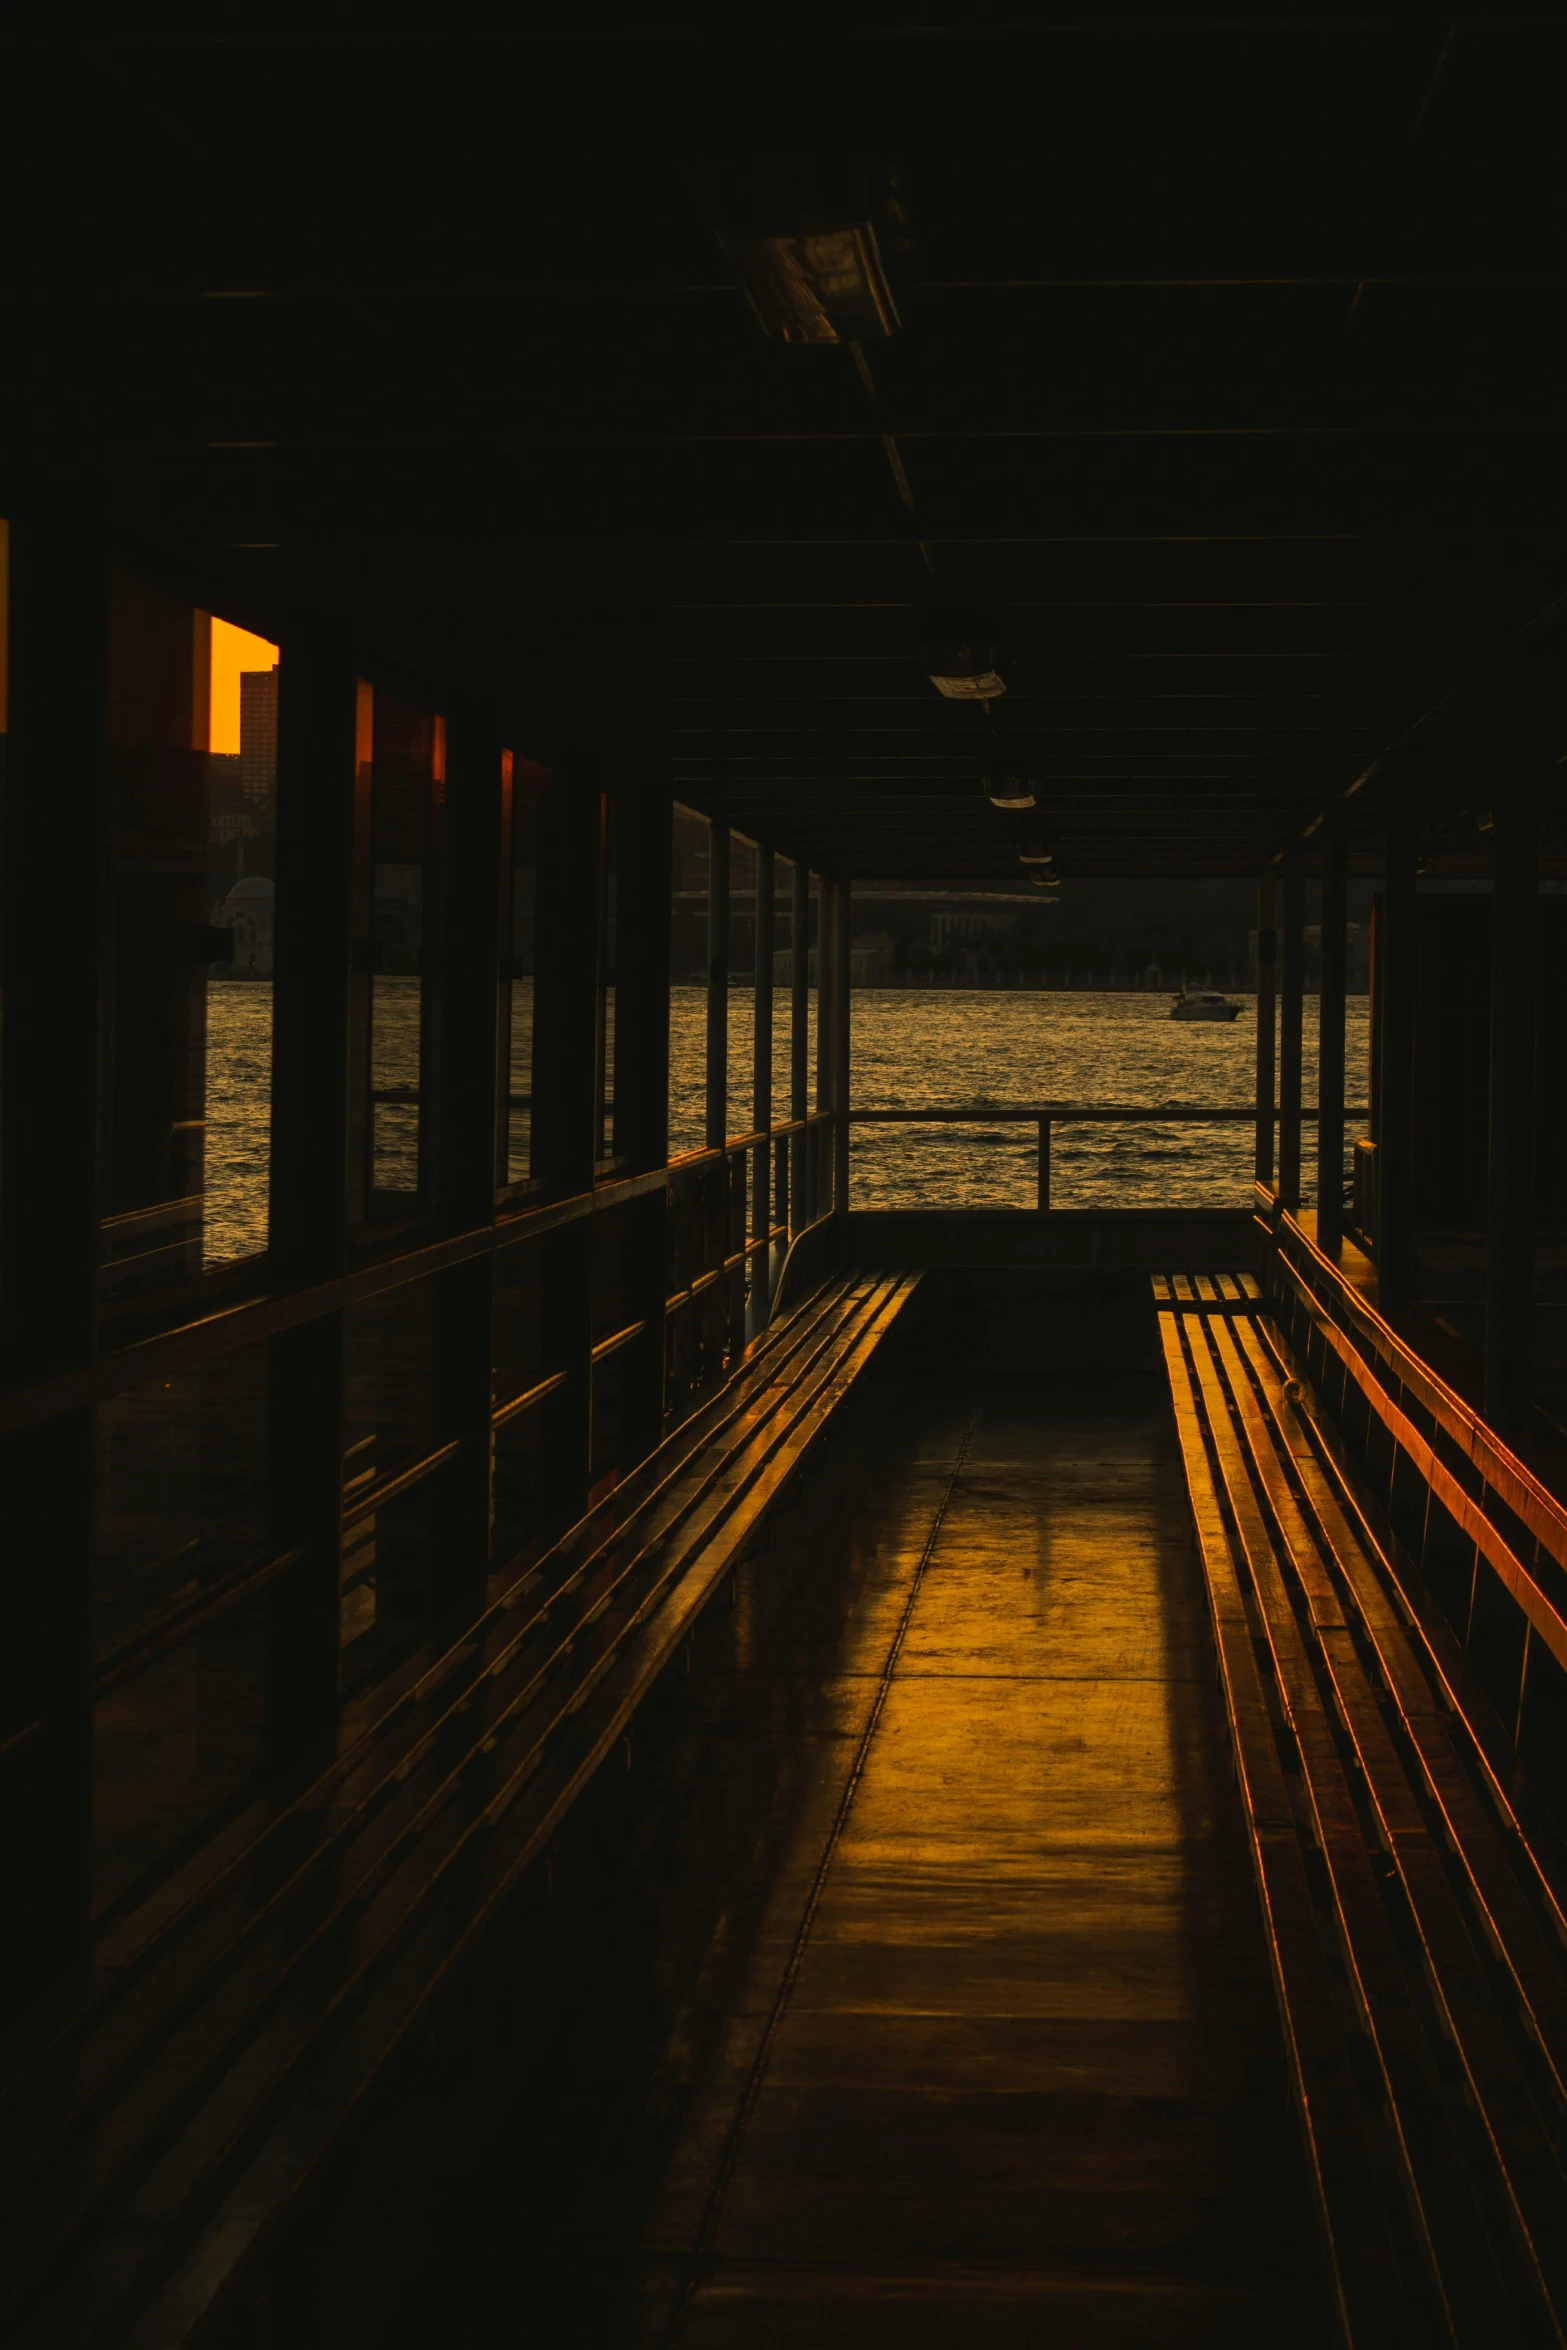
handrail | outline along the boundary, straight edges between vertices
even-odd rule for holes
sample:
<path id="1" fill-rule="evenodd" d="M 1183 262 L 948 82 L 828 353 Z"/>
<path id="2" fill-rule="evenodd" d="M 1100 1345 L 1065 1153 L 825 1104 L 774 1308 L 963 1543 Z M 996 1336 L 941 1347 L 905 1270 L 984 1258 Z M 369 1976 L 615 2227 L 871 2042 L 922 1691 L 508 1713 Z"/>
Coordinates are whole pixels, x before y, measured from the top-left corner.
<path id="1" fill-rule="evenodd" d="M 811 1111 L 803 1118 L 777 1122 L 767 1129 L 756 1129 L 741 1135 L 727 1137 L 723 1145 L 705 1145 L 671 1156 L 667 1163 L 667 1171 L 670 1176 L 698 1171 L 704 1164 L 713 1164 L 736 1153 L 804 1133 L 811 1127 L 832 1122 L 836 1113 L 830 1109 Z"/>
<path id="2" fill-rule="evenodd" d="M 1060 1101 L 1026 1105 L 981 1103 L 913 1108 L 850 1108 L 849 1123 L 1033 1123 L 1043 1120 L 1062 1122 L 1255 1122 L 1257 1112 L 1254 1104 L 1206 1106 L 1174 1102 L 1163 1104 L 1090 1104 Z M 1344 1105 L 1344 1118 L 1363 1117 L 1369 1113 L 1364 1105 Z M 1314 1120 L 1319 1112 L 1303 1106 L 1300 1115 L 1304 1121 Z"/>
<path id="3" fill-rule="evenodd" d="M 91 1675 L 91 1695 L 94 1701 L 103 1698 L 201 1630 L 258 1595 L 274 1581 L 303 1562 L 305 1553 L 295 1546 L 247 1563 L 224 1577 L 177 1600 L 105 1654 Z"/>
<path id="4" fill-rule="evenodd" d="M 504 1401 L 492 1411 L 492 1428 L 498 1430 L 566 1386 L 570 1374 L 560 1369 L 544 1378 L 531 1387 Z"/>
<path id="5" fill-rule="evenodd" d="M 8 1434 L 81 1406 L 92 1404 L 306 1324 L 332 1313 L 487 1255 L 501 1255 L 562 1226 L 609 1213 L 630 1201 L 667 1187 L 668 1171 L 662 1164 L 643 1173 L 596 1184 L 592 1188 L 501 1209 L 495 1222 L 423 1243 L 406 1252 L 357 1265 L 352 1270 L 304 1288 L 253 1296 L 207 1309 L 191 1319 L 105 1351 L 39 1379 L 0 1389 L 0 1434 Z"/>
<path id="6" fill-rule="evenodd" d="M 1557 1565 L 1567 1571 L 1567 1510 L 1474 1410 L 1413 1351 L 1315 1243 L 1292 1212 L 1285 1211 L 1280 1236 L 1306 1260 L 1303 1269 L 1281 1251 L 1281 1261 L 1294 1279 L 1324 1311 L 1335 1312 L 1372 1351 L 1395 1379 L 1416 1398 L 1435 1424 Z M 1331 1304 L 1308 1280 L 1307 1273 L 1331 1292 Z"/>
<path id="7" fill-rule="evenodd" d="M 435 1447 L 428 1453 L 388 1473 L 356 1493 L 345 1491 L 341 1523 L 345 1531 L 373 1515 L 456 1458 L 462 1448 L 462 1439 L 452 1438 Z"/>

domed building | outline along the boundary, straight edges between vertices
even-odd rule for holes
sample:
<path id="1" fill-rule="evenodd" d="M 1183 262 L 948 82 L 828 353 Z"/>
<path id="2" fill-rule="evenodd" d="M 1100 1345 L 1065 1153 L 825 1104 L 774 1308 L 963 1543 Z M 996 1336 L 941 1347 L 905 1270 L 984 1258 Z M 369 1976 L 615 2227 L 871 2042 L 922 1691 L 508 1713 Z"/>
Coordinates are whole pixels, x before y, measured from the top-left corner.
<path id="1" fill-rule="evenodd" d="M 270 878 L 260 875 L 242 875 L 230 890 L 223 903 L 219 926 L 233 929 L 234 945 L 231 972 L 235 978 L 271 978 L 273 967 L 275 884 Z"/>

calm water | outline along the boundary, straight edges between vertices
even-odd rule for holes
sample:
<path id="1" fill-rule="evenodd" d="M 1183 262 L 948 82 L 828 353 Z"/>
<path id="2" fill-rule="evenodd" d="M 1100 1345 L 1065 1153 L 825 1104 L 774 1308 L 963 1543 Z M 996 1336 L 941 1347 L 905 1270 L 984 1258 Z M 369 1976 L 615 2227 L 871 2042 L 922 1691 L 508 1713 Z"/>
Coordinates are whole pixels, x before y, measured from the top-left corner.
<path id="1" fill-rule="evenodd" d="M 1232 1024 L 1172 1023 L 1166 994 L 940 989 L 863 989 L 852 997 L 853 1103 L 857 1107 L 1029 1103 L 1042 1098 L 1088 1102 L 1245 1104 L 1250 1100 L 1256 1046 L 1253 1005 Z M 216 1264 L 265 1246 L 271 991 L 265 984 L 214 980 L 208 1001 L 207 1260 Z M 1056 1125 L 1052 1138 L 1052 1203 L 1061 1206 L 1244 1205 L 1249 1198 L 1251 1134 L 1245 1127 Z M 1032 1206 L 1037 1178 L 1033 1127 L 986 1124 L 981 1115 L 971 1127 L 854 1129 L 850 1194 L 855 1205 Z M 695 1149 L 703 1140 L 706 1010 L 701 987 L 671 988 L 671 1151 Z M 754 1072 L 751 992 L 736 987 L 729 996 L 730 1131 L 749 1128 Z M 377 1069 L 378 1083 L 407 1079 L 417 1071 L 417 980 L 407 980 L 403 1023 L 382 1003 L 383 1039 L 398 1066 Z M 1351 997 L 1347 1017 L 1347 1100 L 1365 1101 L 1369 1000 Z M 774 1116 L 788 1114 L 790 1052 L 788 995 L 775 997 Z M 406 1155 L 412 1182 L 416 1123 L 412 1115 L 393 1108 L 382 1148 Z M 1306 1005 L 1305 1094 L 1315 1089 L 1316 1003 Z M 1304 1146 L 1308 1183 L 1314 1175 L 1314 1139 L 1308 1126 Z M 814 1102 L 815 994 L 808 1037 Z"/>
<path id="2" fill-rule="evenodd" d="M 207 1097 L 206 1101 L 204 1259 L 210 1267 L 266 1248 L 272 1030 L 272 987 L 268 982 L 209 979 L 207 1003 Z"/>
<path id="3" fill-rule="evenodd" d="M 1254 1084 L 1255 1014 L 1250 998 L 1234 1023 L 1172 1022 L 1167 993 L 940 989 L 855 989 L 852 998 L 852 1101 L 854 1108 L 1024 1104 L 1043 1099 L 1134 1103 L 1249 1104 Z M 1246 1126 L 1055 1125 L 1052 1136 L 1051 1203 L 1060 1206 L 1244 1205 L 1250 1200 L 1252 1134 Z M 980 1118 L 970 1127 L 853 1129 L 850 1198 L 855 1206 L 1032 1206 L 1037 1193 L 1037 1147 L 1033 1126 L 987 1124 Z M 700 987 L 671 990 L 671 1150 L 691 1149 L 701 1143 L 706 1000 Z M 745 1131 L 752 1084 L 752 1002 L 748 991 L 735 989 L 729 1005 L 731 1131 Z M 1369 999 L 1351 997 L 1347 1009 L 1346 1100 L 1365 1101 Z M 788 1101 L 787 1003 L 778 998 L 786 1023 L 774 1049 L 774 1115 L 785 1115 Z M 1307 998 L 1303 1093 L 1309 1102 L 1315 1092 L 1317 1004 Z M 1315 1141 L 1309 1126 L 1302 1141 L 1305 1179 L 1315 1181 Z"/>

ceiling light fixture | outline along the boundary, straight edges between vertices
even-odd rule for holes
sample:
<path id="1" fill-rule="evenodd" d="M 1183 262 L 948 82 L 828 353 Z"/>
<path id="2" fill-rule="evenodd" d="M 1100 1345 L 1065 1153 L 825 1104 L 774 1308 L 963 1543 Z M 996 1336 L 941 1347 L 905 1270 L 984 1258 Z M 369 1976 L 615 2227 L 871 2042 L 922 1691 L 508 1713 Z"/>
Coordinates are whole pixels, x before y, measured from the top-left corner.
<path id="1" fill-rule="evenodd" d="M 926 647 L 923 657 L 924 665 L 939 693 L 948 699 L 985 702 L 998 698 L 1006 692 L 1005 683 L 995 668 L 995 647 L 985 644 L 963 643 L 952 645 Z"/>
<path id="2" fill-rule="evenodd" d="M 786 343 L 828 345 L 886 338 L 901 324 L 872 223 L 862 222 L 843 228 L 803 234 L 748 238 L 720 236 L 763 332 Z"/>
<path id="3" fill-rule="evenodd" d="M 992 805 L 1002 810 L 1025 811 L 1033 808 L 1037 802 L 1034 780 L 1013 766 L 1000 768 L 987 768 L 981 771 L 981 789 Z"/>
<path id="4" fill-rule="evenodd" d="M 824 345 L 863 343 L 891 336 L 901 324 L 888 267 L 906 261 L 913 248 L 898 172 L 890 165 L 839 155 L 764 152 L 698 174 L 720 246 L 731 263 L 763 332 L 786 343 Z"/>

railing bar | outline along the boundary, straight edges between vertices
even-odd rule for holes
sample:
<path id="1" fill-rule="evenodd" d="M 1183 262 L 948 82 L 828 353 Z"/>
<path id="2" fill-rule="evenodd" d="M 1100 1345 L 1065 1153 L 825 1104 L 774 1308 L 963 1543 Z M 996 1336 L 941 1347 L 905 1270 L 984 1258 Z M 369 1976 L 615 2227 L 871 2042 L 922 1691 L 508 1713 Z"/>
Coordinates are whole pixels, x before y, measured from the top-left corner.
<path id="1" fill-rule="evenodd" d="M 671 1156 L 666 1165 L 669 1176 L 693 1173 L 741 1151 L 755 1148 L 767 1142 L 790 1138 L 818 1125 L 831 1123 L 836 1113 L 830 1110 L 811 1112 L 806 1117 L 778 1122 L 770 1127 L 727 1138 L 723 1145 L 703 1146 Z"/>
<path id="2" fill-rule="evenodd" d="M 453 1438 L 418 1461 L 391 1473 L 353 1500 L 351 1508 L 345 1507 L 343 1524 L 345 1532 L 395 1499 L 456 1457 L 461 1449 L 461 1439 Z"/>
<path id="3" fill-rule="evenodd" d="M 1031 1105 L 984 1105 L 906 1109 L 852 1109 L 848 1114 L 851 1123 L 963 1123 L 967 1124 L 1034 1123 L 1043 1118 L 1067 1122 L 1138 1122 L 1161 1123 L 1240 1122 L 1255 1120 L 1254 1104 L 1210 1108 L 1176 1103 L 1162 1105 L 1047 1103 Z M 1345 1118 L 1365 1117 L 1369 1113 L 1363 1105 L 1344 1105 Z M 1302 1108 L 1303 1119 L 1315 1119 L 1315 1110 Z"/>
<path id="4" fill-rule="evenodd" d="M 517 1396 L 510 1398 L 492 1412 L 491 1428 L 499 1428 L 556 1392 L 566 1384 L 568 1374 L 564 1371 L 558 1371 Z"/>
<path id="5" fill-rule="evenodd" d="M 645 1318 L 600 1340 L 592 1346 L 590 1359 L 595 1365 L 613 1354 L 643 1333 L 649 1327 Z"/>
<path id="6" fill-rule="evenodd" d="M 20 1750 L 31 1739 L 42 1732 L 45 1726 L 43 1718 L 35 1718 L 17 1728 L 0 1741 L 0 1764 Z"/>
<path id="7" fill-rule="evenodd" d="M 169 1608 L 162 1616 L 109 1652 L 91 1675 L 90 1696 L 96 1702 L 208 1624 L 242 1604 L 301 1561 L 305 1553 L 293 1547 L 247 1568 Z"/>

